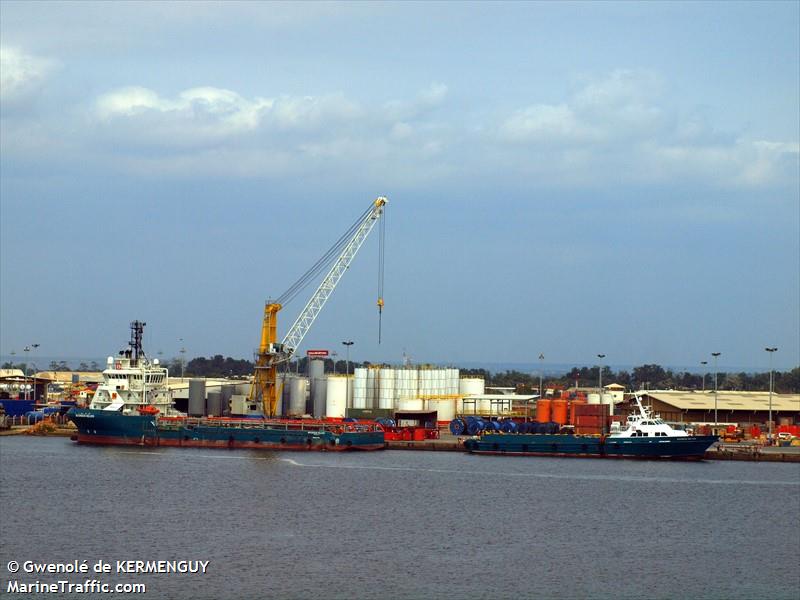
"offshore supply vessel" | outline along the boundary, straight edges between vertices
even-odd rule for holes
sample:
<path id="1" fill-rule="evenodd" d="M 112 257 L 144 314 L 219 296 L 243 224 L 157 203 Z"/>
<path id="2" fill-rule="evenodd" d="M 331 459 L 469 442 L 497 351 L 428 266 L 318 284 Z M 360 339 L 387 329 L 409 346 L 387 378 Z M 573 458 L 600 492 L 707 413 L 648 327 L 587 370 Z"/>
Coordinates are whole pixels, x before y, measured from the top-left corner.
<path id="1" fill-rule="evenodd" d="M 608 435 L 581 435 L 570 433 L 485 433 L 465 440 L 464 445 L 467 451 L 477 454 L 532 456 L 552 456 L 606 458 L 631 458 L 689 460 L 702 460 L 708 448 L 720 439 L 716 436 L 701 436 L 691 435 L 686 431 L 674 429 L 657 415 L 653 414 L 649 407 L 643 405 L 639 396 L 635 396 L 636 412 L 628 416 L 625 427 L 612 428 Z"/>
<path id="2" fill-rule="evenodd" d="M 92 444 L 302 450 L 336 451 L 381 449 L 385 447 L 383 431 L 375 425 L 343 423 L 309 420 L 289 420 L 262 418 L 192 418 L 176 410 L 168 386 L 168 370 L 160 365 L 158 359 L 150 360 L 142 350 L 142 334 L 145 323 L 135 321 L 131 323 L 132 337 L 129 348 L 116 357 L 109 357 L 107 367 L 103 372 L 104 381 L 98 387 L 88 408 L 73 407 L 67 414 L 79 431 L 73 438 L 76 442 Z"/>
<path id="3" fill-rule="evenodd" d="M 83 443 L 210 447 L 323 450 L 374 450 L 385 448 L 384 432 L 379 425 L 372 423 L 342 423 L 323 420 L 287 420 L 275 418 L 278 398 L 277 371 L 279 366 L 287 364 L 371 231 L 383 214 L 387 199 L 379 196 L 337 242 L 293 285 L 277 301 L 266 300 L 259 347 L 256 357 L 255 370 L 249 396 L 249 404 L 262 407 L 261 418 L 192 418 L 175 410 L 168 388 L 168 371 L 155 360 L 151 361 L 142 350 L 143 322 L 133 321 L 130 346 L 116 358 L 109 357 L 103 384 L 98 387 L 88 408 L 73 408 L 67 413 L 78 429 L 76 441 Z M 277 341 L 277 315 L 285 303 L 291 300 L 319 273 L 327 267 L 331 267 L 281 342 Z M 382 289 L 384 229 L 381 225 L 378 310 L 380 316 L 383 306 Z"/>

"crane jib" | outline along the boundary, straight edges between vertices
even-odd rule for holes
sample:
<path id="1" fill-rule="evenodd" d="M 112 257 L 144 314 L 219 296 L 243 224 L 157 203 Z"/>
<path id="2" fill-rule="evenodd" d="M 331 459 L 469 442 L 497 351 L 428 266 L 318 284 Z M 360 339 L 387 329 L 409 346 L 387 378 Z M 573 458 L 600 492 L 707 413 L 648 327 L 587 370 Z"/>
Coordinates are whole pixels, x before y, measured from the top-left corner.
<path id="1" fill-rule="evenodd" d="M 256 360 L 254 379 L 250 395 L 250 400 L 261 400 L 265 415 L 274 417 L 277 404 L 277 365 L 289 360 L 302 341 L 376 223 L 384 213 L 384 208 L 388 201 L 385 197 L 378 197 L 371 206 L 301 279 L 297 282 L 276 302 L 267 302 L 265 306 L 261 340 Z M 320 273 L 332 260 L 333 264 L 281 342 L 277 342 L 277 314 L 283 305 L 308 285 L 315 274 Z M 379 312 L 382 307 L 383 243 L 383 228 L 381 234 L 379 274 Z M 338 249 L 338 256 L 333 259 Z"/>

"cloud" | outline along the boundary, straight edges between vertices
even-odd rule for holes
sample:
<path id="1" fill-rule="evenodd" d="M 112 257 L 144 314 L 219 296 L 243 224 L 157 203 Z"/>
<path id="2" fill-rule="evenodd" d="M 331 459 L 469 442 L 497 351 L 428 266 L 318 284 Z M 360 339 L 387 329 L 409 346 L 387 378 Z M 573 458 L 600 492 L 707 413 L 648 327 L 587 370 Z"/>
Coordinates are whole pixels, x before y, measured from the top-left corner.
<path id="1" fill-rule="evenodd" d="M 436 82 L 407 97 L 385 102 L 362 101 L 339 92 L 308 95 L 246 96 L 234 90 L 211 86 L 196 86 L 171 95 L 139 85 L 113 89 L 88 102 L 83 126 L 75 128 L 75 107 L 65 106 L 59 119 L 4 119 L 3 153 L 8 157 L 40 162 L 44 160 L 68 161 L 65 155 L 91 157 L 108 168 L 155 176 L 189 177 L 199 173 L 221 177 L 253 177 L 340 176 L 347 171 L 404 184 L 501 179 L 569 187 L 611 184 L 701 183 L 724 187 L 749 187 L 798 182 L 798 143 L 717 132 L 700 112 L 681 113 L 667 102 L 663 79 L 648 71 L 617 69 L 601 77 L 583 79 L 570 95 L 546 103 L 537 98 L 498 117 L 488 117 L 482 107 L 453 107 L 447 85 Z M 19 66 L 5 74 L 11 89 L 33 86 L 47 69 L 37 62 L 20 60 L 13 54 L 9 64 L 40 66 L 28 69 Z"/>
<path id="2" fill-rule="evenodd" d="M 442 83 L 432 83 L 429 87 L 417 93 L 415 97 L 411 100 L 393 100 L 386 103 L 383 109 L 383 114 L 387 119 L 397 121 L 405 121 L 419 118 L 444 104 L 448 93 L 448 87 Z"/>
<path id="3" fill-rule="evenodd" d="M 54 64 L 51 60 L 28 54 L 16 47 L 0 46 L 0 98 L 4 104 L 21 102 L 26 100 L 39 89 Z"/>
<path id="4" fill-rule="evenodd" d="M 509 162 L 516 160 L 516 168 L 521 172 L 581 185 L 609 180 L 639 184 L 682 180 L 699 181 L 724 186 L 756 186 L 797 179 L 798 163 L 798 142 L 759 140 L 715 132 L 708 122 L 697 114 L 684 115 L 668 108 L 664 95 L 665 84 L 659 76 L 649 71 L 618 69 L 603 77 L 585 81 L 581 87 L 562 102 L 555 104 L 532 104 L 514 111 L 500 121 L 493 130 L 498 152 L 509 156 L 507 149 L 514 149 Z"/>
<path id="5" fill-rule="evenodd" d="M 497 127 L 500 138 L 511 142 L 522 143 L 592 143 L 610 141 L 635 135 L 639 136 L 652 134 L 664 126 L 663 110 L 654 103 L 662 86 L 660 78 L 650 72 L 619 69 L 612 72 L 604 78 L 588 82 L 566 101 L 558 104 L 536 104 L 516 110 Z"/>
<path id="6" fill-rule="evenodd" d="M 360 107 L 340 94 L 318 96 L 263 98 L 246 99 L 234 91 L 207 86 L 188 89 L 171 98 L 161 96 L 155 91 L 141 87 L 125 87 L 102 95 L 95 103 L 92 116 L 102 129 L 108 133 L 136 143 L 165 147 L 185 147 L 224 142 L 233 143 L 245 135 L 268 131 L 291 132 L 310 132 L 359 118 Z"/>

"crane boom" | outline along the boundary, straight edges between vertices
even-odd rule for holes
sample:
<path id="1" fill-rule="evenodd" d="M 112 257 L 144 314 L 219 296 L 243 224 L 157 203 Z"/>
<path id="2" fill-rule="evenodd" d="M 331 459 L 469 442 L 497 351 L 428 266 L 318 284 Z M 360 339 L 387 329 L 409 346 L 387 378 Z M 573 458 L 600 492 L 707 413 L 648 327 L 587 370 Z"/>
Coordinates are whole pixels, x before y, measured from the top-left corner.
<path id="1" fill-rule="evenodd" d="M 383 213 L 384 207 L 388 201 L 385 197 L 378 197 L 356 225 L 354 232 L 347 241 L 333 265 L 291 327 L 281 343 L 277 343 L 277 315 L 283 306 L 278 302 L 266 301 L 259 348 L 256 358 L 256 365 L 254 379 L 249 396 L 250 400 L 261 401 L 265 416 L 275 416 L 279 392 L 277 385 L 277 365 L 290 360 L 360 248 Z"/>
<path id="2" fill-rule="evenodd" d="M 323 307 L 364 242 L 383 212 L 383 208 L 387 201 L 386 197 L 379 197 L 374 202 L 372 210 L 367 214 L 323 280 L 283 339 L 284 351 L 288 360 L 300 344 Z"/>

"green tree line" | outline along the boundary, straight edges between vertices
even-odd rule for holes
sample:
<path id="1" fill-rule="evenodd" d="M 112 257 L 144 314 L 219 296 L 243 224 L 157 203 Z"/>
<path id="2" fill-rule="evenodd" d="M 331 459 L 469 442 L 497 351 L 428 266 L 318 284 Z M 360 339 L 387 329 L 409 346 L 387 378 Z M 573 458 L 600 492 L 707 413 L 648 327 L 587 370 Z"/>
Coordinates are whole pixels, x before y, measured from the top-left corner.
<path id="1" fill-rule="evenodd" d="M 683 371 L 674 371 L 655 364 L 645 364 L 630 370 L 613 371 L 609 366 L 603 367 L 602 379 L 604 384 L 617 383 L 628 389 L 668 389 L 691 390 L 714 389 L 714 374 L 709 372 L 705 375 Z M 168 368 L 171 376 L 179 376 L 182 372 L 188 377 L 245 377 L 253 374 L 254 362 L 247 360 L 215 355 L 211 357 L 195 357 L 184 364 L 177 358 L 165 361 L 164 366 Z M 461 376 L 483 378 L 487 386 L 513 387 L 522 393 L 539 391 L 539 374 L 512 370 L 494 372 L 484 369 L 461 369 Z M 752 373 L 740 372 L 718 372 L 717 377 L 717 389 L 729 391 L 764 391 L 769 389 L 769 372 Z M 575 367 L 567 373 L 559 376 L 547 375 L 543 376 L 543 387 L 597 387 L 599 380 L 599 367 L 585 367 Z M 774 389 L 777 393 L 800 393 L 800 366 L 788 371 L 773 371 Z M 346 373 L 348 366 L 346 361 L 327 358 L 325 362 L 325 372 Z M 307 373 L 308 357 L 302 357 L 281 367 L 290 372 Z M 70 367 L 63 361 L 58 363 L 54 361 L 49 364 L 50 370 L 69 371 Z M 0 368 L 25 370 L 26 363 L 5 362 Z M 78 371 L 100 370 L 96 362 L 79 364 Z M 357 367 L 369 367 L 372 363 L 349 361 L 349 373 Z"/>

